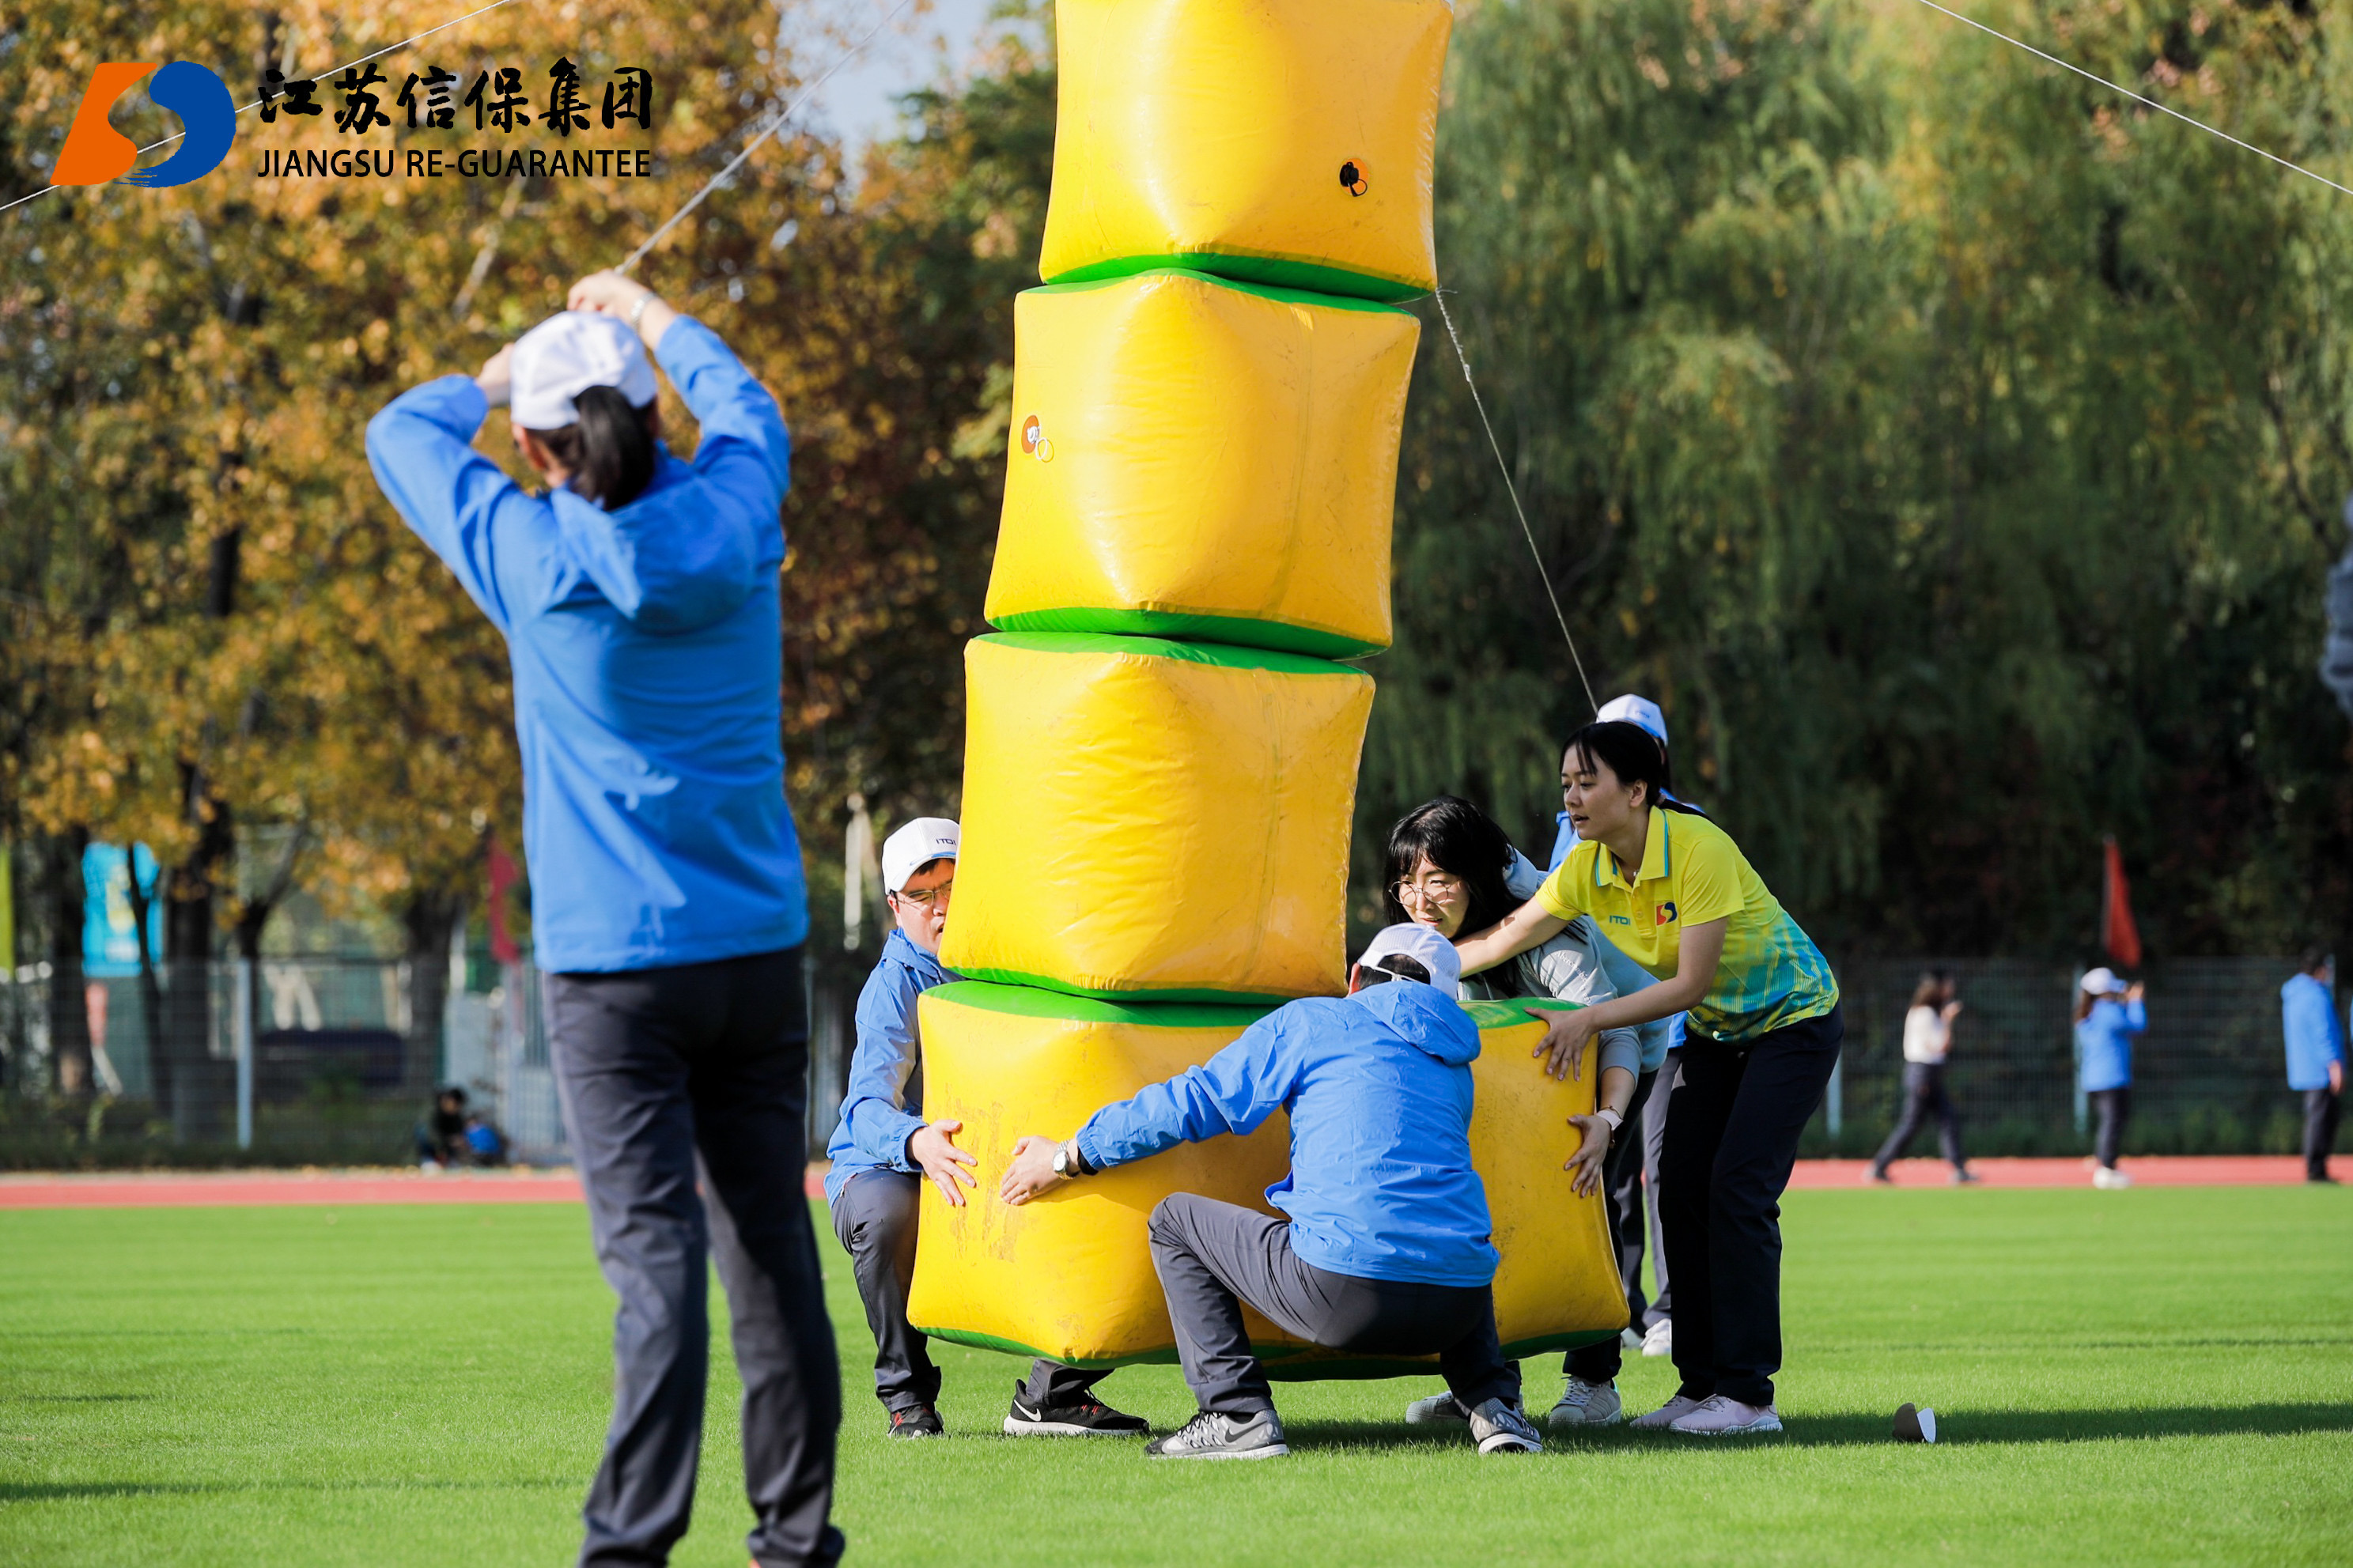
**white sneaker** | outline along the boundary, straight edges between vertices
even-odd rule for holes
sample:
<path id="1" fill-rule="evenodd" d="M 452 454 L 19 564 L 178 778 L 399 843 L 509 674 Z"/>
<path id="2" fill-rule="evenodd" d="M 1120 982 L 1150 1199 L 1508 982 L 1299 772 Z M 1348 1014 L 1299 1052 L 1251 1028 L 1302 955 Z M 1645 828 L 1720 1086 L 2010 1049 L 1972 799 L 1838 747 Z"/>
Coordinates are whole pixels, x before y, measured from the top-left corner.
<path id="1" fill-rule="evenodd" d="M 1664 1357 L 1672 1354 L 1672 1318 L 1661 1320 L 1651 1327 L 1641 1342 L 1641 1353 L 1647 1357 Z"/>
<path id="2" fill-rule="evenodd" d="M 1522 1413 L 1501 1399 L 1489 1399 L 1472 1412 L 1469 1418 L 1472 1435 L 1481 1455 L 1505 1453 L 1541 1453 L 1543 1437 Z"/>
<path id="3" fill-rule="evenodd" d="M 2094 1170 L 2093 1185 L 2100 1190 L 2120 1190 L 2133 1185 L 2133 1178 L 2127 1173 L 2115 1168 L 2100 1168 Z"/>
<path id="4" fill-rule="evenodd" d="M 1683 1417 L 1698 1410 L 1704 1403 L 1678 1394 L 1656 1410 L 1632 1420 L 1630 1425 L 1636 1430 L 1665 1430 Z"/>
<path id="5" fill-rule="evenodd" d="M 1571 1375 L 1560 1399 L 1547 1417 L 1547 1426 L 1557 1433 L 1582 1426 L 1607 1426 L 1624 1419 L 1620 1397 L 1612 1382 L 1596 1385 Z"/>
<path id="6" fill-rule="evenodd" d="M 1470 1415 L 1450 1392 L 1414 1401 L 1407 1408 L 1404 1420 L 1414 1425 L 1435 1424 L 1461 1425 L 1468 1423 Z"/>
<path id="7" fill-rule="evenodd" d="M 1778 1432 L 1784 1429 L 1775 1405 L 1754 1406 L 1717 1394 L 1700 1404 L 1694 1410 L 1672 1423 L 1670 1429 L 1679 1434 L 1715 1436 Z"/>

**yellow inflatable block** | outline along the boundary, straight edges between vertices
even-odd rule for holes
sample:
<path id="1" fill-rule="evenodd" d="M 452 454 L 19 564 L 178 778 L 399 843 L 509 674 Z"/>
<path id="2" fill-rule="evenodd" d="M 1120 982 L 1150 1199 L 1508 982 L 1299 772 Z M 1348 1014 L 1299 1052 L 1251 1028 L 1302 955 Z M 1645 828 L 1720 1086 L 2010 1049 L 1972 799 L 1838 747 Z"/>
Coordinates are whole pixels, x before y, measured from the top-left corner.
<path id="1" fill-rule="evenodd" d="M 1276 1000 L 1343 990 L 1345 886 L 1354 787 L 1374 688 L 1370 678 L 1350 667 L 1289 653 L 1139 637 L 1006 632 L 967 645 L 967 731 L 956 908 L 946 930 L 941 962 L 965 977 L 1126 1000 L 1195 1001 Z"/>
<path id="2" fill-rule="evenodd" d="M 927 1116 L 963 1121 L 958 1144 L 977 1155 L 978 1184 L 958 1209 L 924 1186 L 910 1320 L 927 1335 L 1091 1366 L 1175 1360 L 1173 1333 L 1150 1257 L 1145 1227 L 1152 1207 L 1170 1193 L 1191 1192 L 1272 1213 L 1262 1194 L 1289 1169 L 1288 1121 L 1278 1114 L 1246 1139 L 1220 1138 L 1117 1168 L 1017 1208 L 996 1197 L 996 1185 L 1020 1135 L 1070 1136 L 1096 1109 L 1206 1060 L 1238 1037 L 1265 1008 L 1114 1005 L 1025 988 L 962 982 L 934 988 L 920 999 Z M 1513 1002 L 1470 1005 L 1482 1033 L 1472 1134 L 1472 1159 L 1485 1186 L 1502 1261 L 1495 1282 L 1499 1333 L 1508 1355 L 1521 1357 L 1611 1337 L 1628 1321 L 1599 1194 L 1577 1199 L 1562 1167 L 1577 1142 L 1566 1117 L 1591 1111 L 1598 1068 L 1589 1048 L 1582 1079 L 1557 1084 L 1529 1056 L 1543 1029 L 1539 1011 L 1568 1004 Z M 1426 1375 L 1435 1358 L 1366 1358 L 1304 1346 L 1250 1312 L 1250 1333 L 1274 1378 Z"/>
<path id="3" fill-rule="evenodd" d="M 1390 531 L 1401 421 L 1420 323 L 1398 308 L 1156 268 L 1124 279 L 1032 289 L 1017 298 L 1013 424 L 1003 518 L 985 613 L 1006 630 L 1117 632 L 1208 639 L 1342 658 L 1376 651 L 1390 643 Z"/>
<path id="4" fill-rule="evenodd" d="M 995 1195 L 1016 1140 L 1026 1133 L 1069 1137 L 1093 1110 L 1211 1058 L 1267 1009 L 1259 1007 L 1121 1005 L 1025 988 L 963 982 L 933 988 L 919 1002 L 926 1116 L 963 1121 L 958 1144 L 977 1156 L 978 1184 L 958 1208 L 924 1184 L 909 1320 L 926 1334 L 966 1343 L 1092 1366 L 1175 1358 L 1173 1331 L 1149 1252 L 1146 1226 L 1151 1210 L 1166 1194 L 1186 1190 L 1271 1212 L 1262 1194 L 1289 1168 L 1288 1120 L 1278 1113 L 1249 1137 L 1188 1144 L 1082 1182 L 1016 1208 Z M 1275 1343 L 1276 1331 L 1252 1314 L 1252 1339 Z"/>
<path id="5" fill-rule="evenodd" d="M 1175 259 L 1199 270 L 1324 292 L 1398 300 L 1434 286 L 1431 192 L 1435 116 L 1453 10 L 1446 0 L 1060 0 L 1057 7 L 1060 90 L 1056 146 L 1040 272 L 1052 283 L 1117 274 Z"/>

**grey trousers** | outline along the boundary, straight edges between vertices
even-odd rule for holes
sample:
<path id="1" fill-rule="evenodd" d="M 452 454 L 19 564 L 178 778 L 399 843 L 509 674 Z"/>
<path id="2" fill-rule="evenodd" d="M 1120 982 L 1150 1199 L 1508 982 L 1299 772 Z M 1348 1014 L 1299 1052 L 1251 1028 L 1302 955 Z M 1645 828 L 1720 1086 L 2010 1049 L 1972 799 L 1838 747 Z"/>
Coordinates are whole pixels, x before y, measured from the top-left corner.
<path id="1" fill-rule="evenodd" d="M 1636 1328 L 1645 1331 L 1672 1317 L 1671 1271 L 1661 1204 L 1661 1168 L 1671 1092 L 1679 1075 L 1683 1052 L 1680 1047 L 1665 1054 L 1642 1112 L 1643 1174 L 1649 1225 L 1650 1256 L 1655 1289 Z"/>
<path id="2" fill-rule="evenodd" d="M 2303 1149 L 2308 1180 L 2325 1180 L 2328 1176 L 2327 1161 L 2333 1150 L 2341 1114 L 2341 1098 L 2336 1091 L 2323 1088 L 2304 1091 L 2305 1114 Z"/>
<path id="3" fill-rule="evenodd" d="M 913 1329 L 905 1316 L 918 1240 L 919 1199 L 923 1178 L 892 1170 L 873 1170 L 856 1175 L 843 1188 L 832 1214 L 836 1233 L 851 1258 L 854 1276 L 876 1346 L 875 1378 L 877 1397 L 889 1412 L 936 1404 L 942 1373 L 928 1356 L 926 1337 Z M 1087 1371 L 1041 1358 L 1035 1361 L 1022 1392 L 1026 1403 L 1065 1406 L 1083 1397 L 1108 1371 Z"/>
<path id="4" fill-rule="evenodd" d="M 1641 1139 L 1633 1132 L 1643 1124 L 1651 1098 L 1664 1099 L 1664 1090 L 1657 1087 L 1661 1073 L 1641 1074 L 1627 1110 L 1628 1136 L 1615 1140 L 1604 1162 L 1603 1190 L 1607 1217 L 1628 1302 L 1630 1322 L 1639 1328 L 1645 1323 L 1648 1305 L 1641 1283 L 1644 1247 L 1643 1178 L 1644 1151 Z M 1595 1384 L 1610 1382 L 1622 1367 L 1622 1346 L 1614 1333 L 1609 1340 L 1568 1352 L 1564 1363 L 1564 1373 Z"/>
<path id="5" fill-rule="evenodd" d="M 1240 1308 L 1245 1301 L 1283 1330 L 1319 1346 L 1375 1355 L 1440 1355 L 1440 1374 L 1466 1410 L 1494 1397 L 1518 1403 L 1518 1369 L 1501 1356 L 1490 1286 L 1459 1287 L 1377 1280 L 1333 1273 L 1302 1261 L 1293 1251 L 1288 1220 L 1186 1193 L 1159 1202 L 1147 1226 L 1155 1266 L 1166 1295 L 1184 1375 L 1201 1410 L 1240 1416 L 1274 1407 L 1268 1381 L 1250 1346 Z"/>
<path id="6" fill-rule="evenodd" d="M 828 1522 L 840 1408 L 839 1375 L 804 1183 L 807 1053 L 799 948 L 723 961 L 634 972 L 546 975 L 544 995 L 553 1063 L 600 1266 L 616 1296 L 614 1409 L 604 1456 L 584 1509 L 586 1568 L 661 1564 L 690 1524 L 709 1370 L 708 1275 L 715 1260 L 726 1294 L 742 1388 L 742 1456 L 754 1525 L 746 1544 L 760 1568 L 833 1563 L 843 1552 L 843 1535 Z"/>

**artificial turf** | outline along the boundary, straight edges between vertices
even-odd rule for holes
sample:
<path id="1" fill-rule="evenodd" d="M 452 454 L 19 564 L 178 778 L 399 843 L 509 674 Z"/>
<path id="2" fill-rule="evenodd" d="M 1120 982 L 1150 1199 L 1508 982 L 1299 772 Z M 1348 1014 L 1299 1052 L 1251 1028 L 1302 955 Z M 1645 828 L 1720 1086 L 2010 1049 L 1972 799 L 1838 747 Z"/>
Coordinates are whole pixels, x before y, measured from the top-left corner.
<path id="1" fill-rule="evenodd" d="M 1294 1453 L 1256 1465 L 1148 1464 L 1133 1442 L 1011 1440 L 996 1436 L 1019 1363 L 944 1345 L 945 1441 L 888 1442 L 866 1370 L 871 1345 L 828 1230 L 827 1266 L 848 1394 L 837 1510 L 856 1560 L 888 1564 L 1555 1563 L 2268 1563 L 2353 1561 L 2353 1192 L 2294 1188 L 1799 1193 L 1787 1201 L 1785 1436 L 1706 1442 L 1615 1430 L 1553 1443 L 1542 1458 L 1477 1458 L 1459 1436 L 1402 1426 L 1401 1405 L 1435 1380 L 1278 1386 Z M 24 1211 L 0 1215 L 0 1564 L 508 1564 L 568 1562 L 609 1398 L 608 1304 L 574 1206 Z M 741 1568 L 747 1518 L 735 1459 L 734 1387 L 720 1335 L 697 1523 L 673 1561 Z M 1191 1411 L 1173 1368 L 1117 1372 L 1101 1392 L 1166 1429 Z M 1905 1399 L 1936 1407 L 1944 1440 L 1932 1448 L 1889 1441 L 1889 1414 Z M 1620 1383 L 1633 1409 L 1671 1392 L 1666 1363 L 1633 1357 Z M 1557 1363 L 1529 1363 L 1528 1399 L 1540 1409 L 1558 1392 Z"/>

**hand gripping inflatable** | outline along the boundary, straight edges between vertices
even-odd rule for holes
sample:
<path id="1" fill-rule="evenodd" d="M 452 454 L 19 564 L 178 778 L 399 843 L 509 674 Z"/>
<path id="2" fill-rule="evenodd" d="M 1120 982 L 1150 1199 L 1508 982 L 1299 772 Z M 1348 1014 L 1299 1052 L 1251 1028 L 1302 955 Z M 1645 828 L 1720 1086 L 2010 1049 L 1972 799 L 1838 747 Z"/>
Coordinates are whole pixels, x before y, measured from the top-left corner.
<path id="1" fill-rule="evenodd" d="M 1060 0 L 1057 9 L 1060 92 L 1054 167 L 1040 271 L 1050 283 L 1114 275 L 1176 259 L 1198 270 L 1328 293 L 1400 300 L 1434 286 L 1431 198 L 1434 124 L 1452 9 L 1446 0 Z"/>
<path id="2" fill-rule="evenodd" d="M 1008 630 L 1134 633 L 1226 642 L 1342 658 L 1376 651 L 1390 643 L 1390 522 L 1403 411 L 1419 322 L 1398 308 L 1156 268 L 1126 279 L 1033 289 L 1017 298 L 1013 428 L 1004 510 L 985 615 Z"/>
<path id="3" fill-rule="evenodd" d="M 1179 1148 L 1061 1188 L 1018 1208 L 1003 1203 L 995 1187 L 1018 1136 L 1070 1136 L 1094 1110 L 1209 1058 L 1265 1012 L 1265 1007 L 1126 1006 L 1018 987 L 961 982 L 933 988 L 920 999 L 927 1116 L 963 1121 L 959 1144 L 977 1155 L 979 1181 L 963 1207 L 951 1207 L 927 1182 L 923 1187 L 909 1320 L 927 1335 L 1092 1367 L 1175 1358 L 1173 1331 L 1149 1250 L 1145 1226 L 1152 1208 L 1170 1192 L 1194 1192 L 1271 1212 L 1262 1193 L 1288 1169 L 1288 1121 L 1279 1113 L 1246 1139 L 1224 1137 Z M 1276 1341 L 1271 1326 L 1251 1314 L 1252 1340 Z"/>
<path id="4" fill-rule="evenodd" d="M 1209 1058 L 1265 1009 L 1117 1005 L 965 981 L 934 988 L 920 1000 L 927 1115 L 963 1121 L 959 1142 L 978 1155 L 980 1180 L 963 1207 L 951 1207 L 925 1184 L 909 1320 L 926 1335 L 1092 1367 L 1175 1359 L 1173 1337 L 1145 1228 L 1152 1207 L 1169 1194 L 1187 1191 L 1272 1213 L 1262 1194 L 1288 1170 L 1288 1127 L 1279 1113 L 1250 1135 L 1188 1145 L 1062 1187 L 1020 1208 L 1003 1204 L 994 1186 L 1019 1135 L 1069 1136 L 1098 1108 Z M 1551 1001 L 1471 1004 L 1482 1033 L 1472 1139 L 1472 1162 L 1483 1178 L 1502 1263 L 1495 1282 L 1499 1335 L 1513 1358 L 1596 1342 L 1622 1330 L 1628 1318 L 1599 1194 L 1577 1199 L 1562 1167 L 1577 1144 L 1566 1117 L 1591 1111 L 1599 1067 L 1589 1047 L 1582 1079 L 1554 1082 L 1530 1056 Z M 1369 1358 L 1309 1348 L 1246 1312 L 1253 1342 L 1273 1378 L 1426 1375 L 1436 1358 Z"/>
<path id="5" fill-rule="evenodd" d="M 1244 1001 L 1337 994 L 1344 988 L 1345 881 L 1356 773 L 1374 689 L 1370 678 L 1349 667 L 1292 654 L 1141 637 L 1015 633 L 984 636 L 967 646 L 967 732 L 956 909 L 946 929 L 941 962 L 964 976 L 1123 1000 Z"/>

